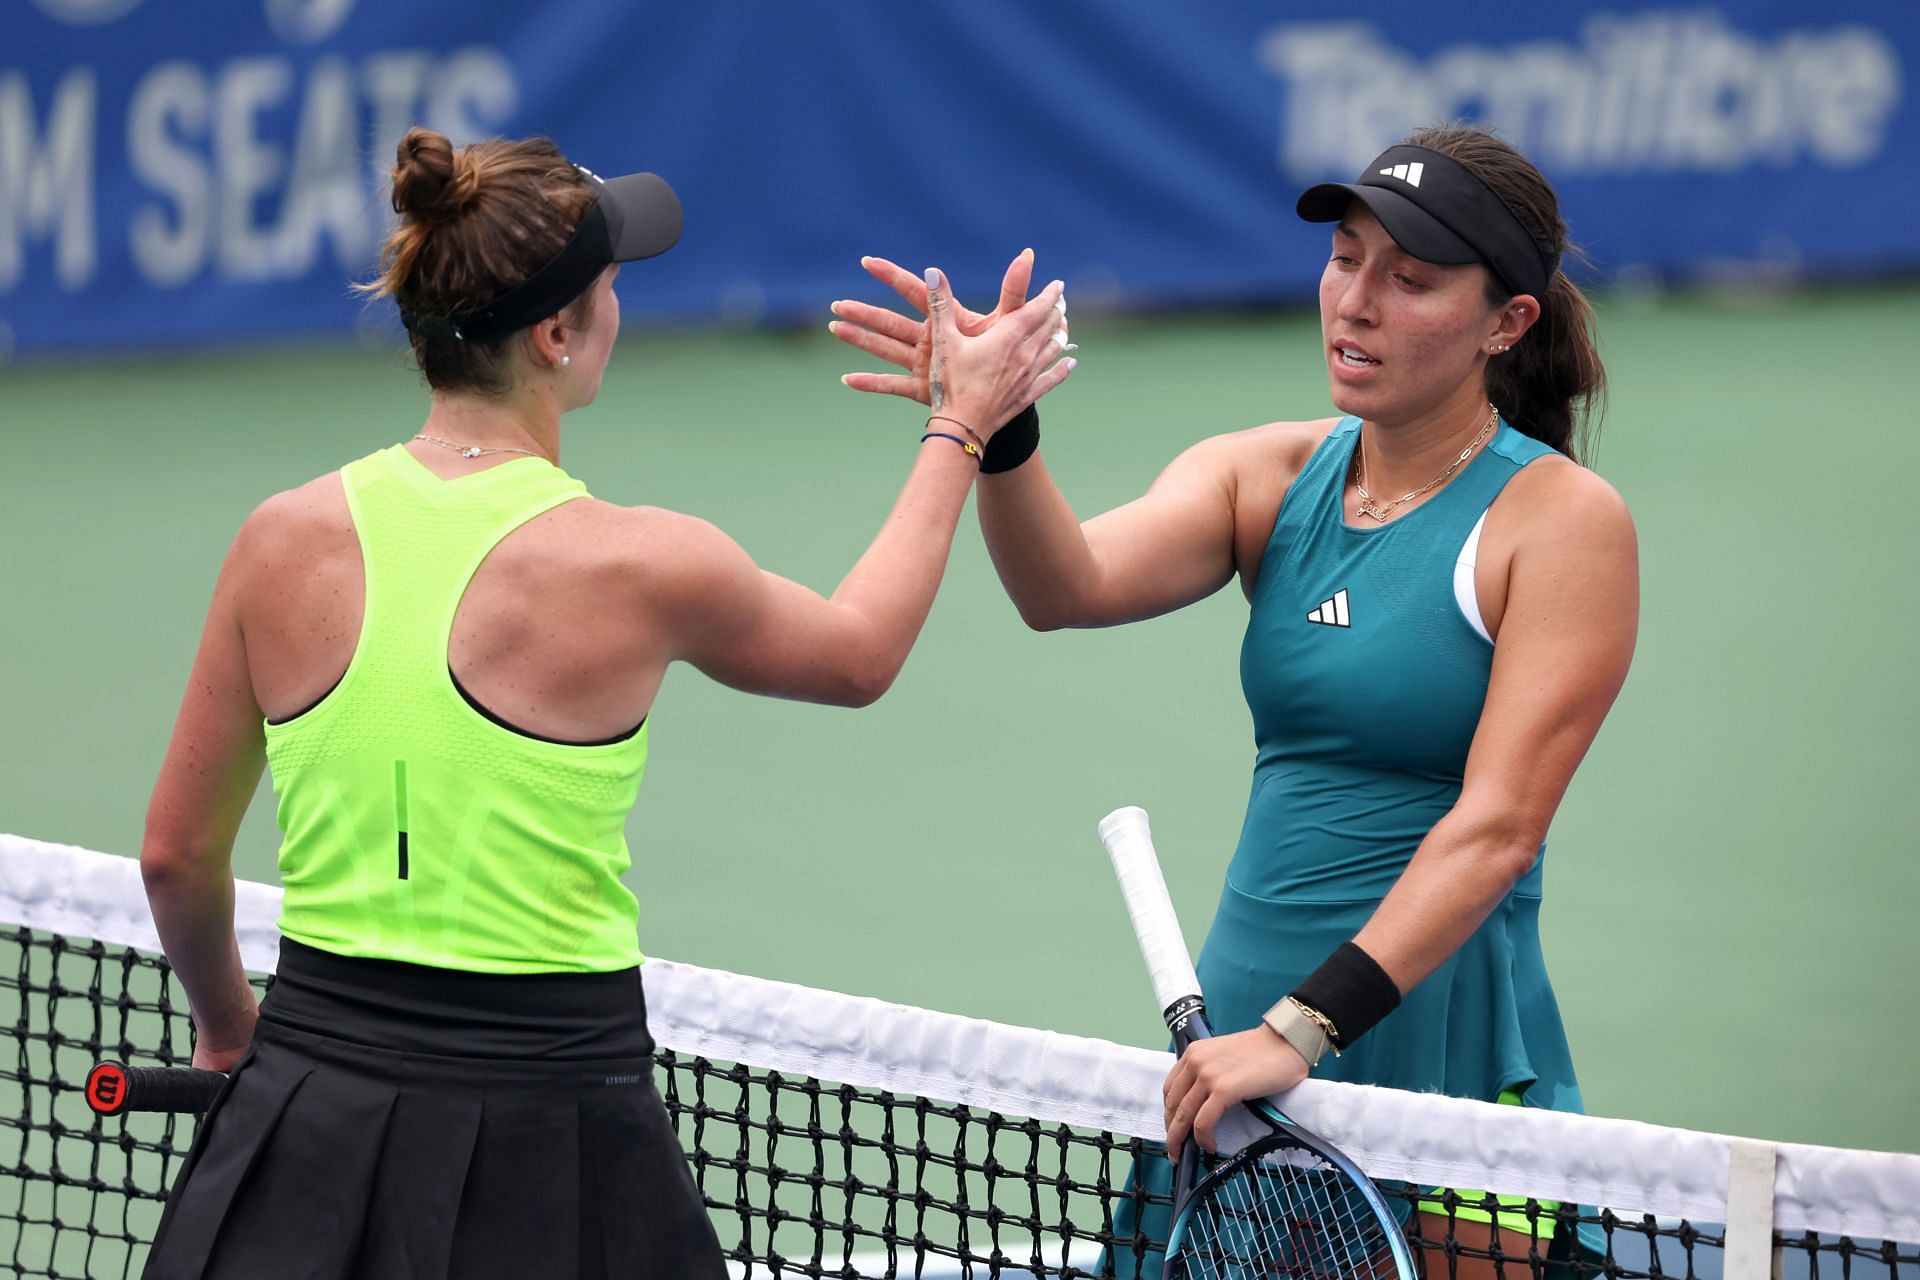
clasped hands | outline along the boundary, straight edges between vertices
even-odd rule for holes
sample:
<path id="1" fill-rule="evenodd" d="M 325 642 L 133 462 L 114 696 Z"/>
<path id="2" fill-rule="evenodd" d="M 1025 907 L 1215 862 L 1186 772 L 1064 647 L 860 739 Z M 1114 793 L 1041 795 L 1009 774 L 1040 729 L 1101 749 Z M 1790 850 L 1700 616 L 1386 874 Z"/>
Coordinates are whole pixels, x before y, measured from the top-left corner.
<path id="1" fill-rule="evenodd" d="M 841 382 L 857 391 L 900 396 L 928 406 L 931 412 L 959 418 L 984 441 L 1009 420 L 1064 381 L 1074 368 L 1062 281 L 1055 280 L 1028 300 L 1034 259 L 1030 248 L 1015 258 L 1004 276 L 998 304 L 991 313 L 977 313 L 957 303 L 944 273 L 930 269 L 922 279 L 883 257 L 862 258 L 862 267 L 893 290 L 924 319 L 855 300 L 835 301 L 830 332 L 846 343 L 900 369 L 900 373 L 857 372 L 844 375 Z"/>

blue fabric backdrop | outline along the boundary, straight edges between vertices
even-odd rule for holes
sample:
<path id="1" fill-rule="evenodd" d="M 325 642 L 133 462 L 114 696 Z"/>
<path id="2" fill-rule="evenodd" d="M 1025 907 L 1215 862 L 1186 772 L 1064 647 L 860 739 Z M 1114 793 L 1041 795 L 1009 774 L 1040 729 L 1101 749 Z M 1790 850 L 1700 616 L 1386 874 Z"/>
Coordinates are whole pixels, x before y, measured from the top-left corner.
<path id="1" fill-rule="evenodd" d="M 867 251 L 946 267 L 966 289 L 987 290 L 1010 255 L 1033 244 L 1044 274 L 1068 277 L 1082 306 L 1287 301 L 1311 296 L 1326 232 L 1294 221 L 1291 200 L 1304 183 L 1351 175 L 1385 143 L 1416 124 L 1463 115 L 1496 123 L 1538 161 L 1561 190 L 1570 222 L 1606 280 L 1852 276 L 1920 268 L 1919 7 L 1910 0 L 1851 0 L 1845 7 L 1763 0 L 1471 7 L 1384 0 L 1356 9 L 1340 0 L 1211 0 L 1176 6 L 1142 0 L 944 0 L 923 4 L 563 0 L 543 5 L 476 0 L 448 7 L 345 0 L 10 0 L 0 32 L 0 351 L 50 352 L 196 343 L 393 325 L 345 288 L 367 274 L 388 216 L 379 182 L 404 127 L 424 121 L 461 138 L 543 132 L 599 173 L 651 167 L 676 184 L 689 218 L 680 249 L 621 278 L 622 307 L 638 322 L 774 322 L 822 315 L 825 301 L 860 289 L 855 259 Z"/>

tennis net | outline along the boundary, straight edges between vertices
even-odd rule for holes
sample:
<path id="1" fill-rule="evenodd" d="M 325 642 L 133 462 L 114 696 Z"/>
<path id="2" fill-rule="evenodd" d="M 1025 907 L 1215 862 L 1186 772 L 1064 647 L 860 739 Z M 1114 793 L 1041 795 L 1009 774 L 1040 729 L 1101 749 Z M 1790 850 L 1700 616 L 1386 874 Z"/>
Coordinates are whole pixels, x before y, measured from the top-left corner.
<path id="1" fill-rule="evenodd" d="M 742 1277 L 1089 1277 L 1132 1273 L 1166 1216 L 1128 1185 L 1133 1160 L 1158 1151 L 1165 1054 L 654 960 L 644 970 L 659 1084 L 735 1272 Z M 1479 1194 L 1511 1196 L 1498 1211 L 1528 1215 L 1541 1244 L 1501 1255 L 1502 1275 L 1642 1277 L 1920 1277 L 1920 1157 L 1771 1143 L 1310 1080 L 1288 1098 L 1295 1117 L 1350 1153 L 1394 1198 L 1445 1202 L 1445 1214 L 1420 1217 L 1416 1250 L 1429 1277 L 1450 1275 L 1456 1258 L 1487 1257 L 1498 1245 L 1471 1202 Z M 192 1117 L 147 1114 L 100 1121 L 86 1107 L 80 1084 L 96 1059 L 183 1065 L 191 1055 L 185 997 L 162 963 L 133 860 L 0 835 L 0 1012 L 12 1039 L 0 1052 L 0 1265 L 19 1277 L 137 1277 L 169 1186 L 192 1140 Z M 244 961 L 264 982 L 277 957 L 277 889 L 241 882 L 235 910 Z M 1579 1235 L 1592 1247 L 1547 1269 L 1547 1241 Z"/>

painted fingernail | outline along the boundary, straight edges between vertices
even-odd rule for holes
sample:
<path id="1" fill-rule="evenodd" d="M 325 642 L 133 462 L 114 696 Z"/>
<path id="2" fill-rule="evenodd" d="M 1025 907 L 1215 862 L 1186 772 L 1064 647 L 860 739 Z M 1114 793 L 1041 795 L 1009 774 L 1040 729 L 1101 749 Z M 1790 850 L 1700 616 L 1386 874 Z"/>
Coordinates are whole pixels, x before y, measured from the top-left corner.
<path id="1" fill-rule="evenodd" d="M 1019 256 L 1025 258 L 1031 259 L 1034 255 L 1034 250 L 1030 247 L 1024 249 Z"/>
<path id="2" fill-rule="evenodd" d="M 871 256 L 862 256 L 859 261 L 861 266 L 865 267 L 874 260 Z"/>
<path id="3" fill-rule="evenodd" d="M 1066 361 L 1066 365 L 1069 373 L 1077 367 L 1077 358 L 1069 357 Z"/>
<path id="4" fill-rule="evenodd" d="M 1069 342 L 1062 347 L 1063 352 L 1070 352 L 1078 350 L 1078 344 Z"/>
<path id="5" fill-rule="evenodd" d="M 853 375 L 849 374 L 843 374 L 839 379 L 843 385 L 851 386 L 850 380 Z"/>
<path id="6" fill-rule="evenodd" d="M 938 268 L 926 268 L 924 277 L 926 286 L 930 289 L 937 289 L 940 285 L 940 273 Z"/>

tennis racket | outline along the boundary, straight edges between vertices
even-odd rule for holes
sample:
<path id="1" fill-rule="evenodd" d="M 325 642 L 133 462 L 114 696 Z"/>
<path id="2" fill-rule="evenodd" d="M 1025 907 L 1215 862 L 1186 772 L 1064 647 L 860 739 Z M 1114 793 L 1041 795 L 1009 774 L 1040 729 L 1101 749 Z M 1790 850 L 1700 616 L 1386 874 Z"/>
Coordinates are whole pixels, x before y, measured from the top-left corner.
<path id="1" fill-rule="evenodd" d="M 132 1112 L 174 1112 L 205 1113 L 228 1078 L 225 1073 L 205 1069 L 174 1067 L 132 1067 L 113 1061 L 100 1061 L 90 1069 L 83 1087 L 88 1104 L 97 1115 L 114 1116 Z"/>
<path id="2" fill-rule="evenodd" d="M 1349 1159 L 1323 1140 L 1291 1122 L 1270 1098 L 1245 1104 L 1262 1129 L 1259 1136 L 1200 1176 L 1198 1142 L 1189 1136 L 1176 1171 L 1172 1225 L 1165 1253 L 1164 1280 L 1416 1280 L 1413 1258 L 1398 1218 L 1379 1191 Z M 1136 806 L 1111 812 L 1098 826 L 1119 881 L 1140 946 L 1177 1053 L 1212 1035 L 1196 975 L 1153 847 L 1147 813 Z"/>

